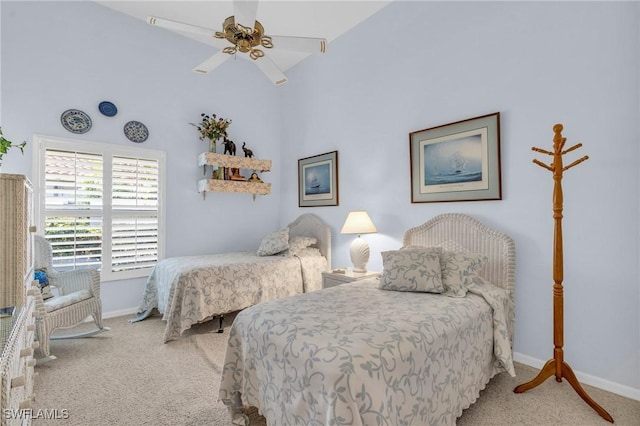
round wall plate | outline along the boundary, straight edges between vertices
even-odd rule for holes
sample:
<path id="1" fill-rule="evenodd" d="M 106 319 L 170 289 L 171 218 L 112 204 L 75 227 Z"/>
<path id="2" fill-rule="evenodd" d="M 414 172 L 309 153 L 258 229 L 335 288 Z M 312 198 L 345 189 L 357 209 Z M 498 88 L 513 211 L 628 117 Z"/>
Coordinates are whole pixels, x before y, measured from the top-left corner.
<path id="1" fill-rule="evenodd" d="M 123 129 L 126 137 L 131 141 L 137 143 L 141 143 L 147 140 L 149 133 L 148 129 L 143 123 L 136 121 L 130 121 L 125 124 Z"/>
<path id="2" fill-rule="evenodd" d="M 84 112 L 80 110 L 74 109 L 68 109 L 61 114 L 60 120 L 63 127 L 70 132 L 77 134 L 82 134 L 88 132 L 92 126 L 92 122 L 90 117 Z"/>
<path id="3" fill-rule="evenodd" d="M 106 101 L 104 101 L 99 104 L 98 108 L 100 112 L 104 115 L 108 117 L 112 117 L 116 115 L 117 113 L 117 108 L 112 102 Z"/>

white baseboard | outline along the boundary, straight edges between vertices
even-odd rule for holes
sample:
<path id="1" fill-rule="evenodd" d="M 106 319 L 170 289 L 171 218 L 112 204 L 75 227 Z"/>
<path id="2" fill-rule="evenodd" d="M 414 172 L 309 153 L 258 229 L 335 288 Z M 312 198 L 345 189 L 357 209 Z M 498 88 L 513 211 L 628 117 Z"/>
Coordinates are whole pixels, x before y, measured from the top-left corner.
<path id="1" fill-rule="evenodd" d="M 640 401 L 640 389 L 635 388 L 606 380 L 598 377 L 583 373 L 573 370 L 578 380 L 583 384 L 589 385 L 621 396 L 635 400 Z M 539 369 L 547 362 L 520 353 L 514 352 L 514 361 Z"/>
<path id="2" fill-rule="evenodd" d="M 137 312 L 137 307 L 131 307 L 133 308 L 129 308 L 115 311 L 105 312 L 103 312 L 102 318 L 104 319 L 117 317 L 122 316 L 131 315 L 135 315 Z"/>

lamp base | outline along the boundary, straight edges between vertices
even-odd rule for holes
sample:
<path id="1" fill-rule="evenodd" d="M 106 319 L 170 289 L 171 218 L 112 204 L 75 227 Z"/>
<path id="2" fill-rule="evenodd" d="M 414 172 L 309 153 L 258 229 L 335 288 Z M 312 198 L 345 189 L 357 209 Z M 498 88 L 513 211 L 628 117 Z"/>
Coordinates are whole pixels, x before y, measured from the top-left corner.
<path id="1" fill-rule="evenodd" d="M 353 272 L 358 273 L 367 273 L 366 266 L 370 256 L 370 252 L 369 247 L 366 241 L 360 237 L 355 238 L 350 247 L 350 256 L 353 266 Z"/>

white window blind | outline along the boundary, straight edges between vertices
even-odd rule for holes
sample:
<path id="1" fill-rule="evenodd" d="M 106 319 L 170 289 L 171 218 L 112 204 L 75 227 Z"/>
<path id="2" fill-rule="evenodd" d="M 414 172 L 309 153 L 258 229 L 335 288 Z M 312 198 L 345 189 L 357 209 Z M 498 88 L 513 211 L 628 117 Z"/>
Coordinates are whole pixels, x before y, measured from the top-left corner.
<path id="1" fill-rule="evenodd" d="M 113 157 L 112 187 L 112 207 L 113 211 L 112 232 L 112 271 L 120 271 L 152 267 L 158 259 L 158 186 L 159 176 L 158 161 L 137 158 Z"/>
<path id="2" fill-rule="evenodd" d="M 45 237 L 52 243 L 54 267 L 60 270 L 94 267 L 100 268 L 103 280 L 127 278 L 148 275 L 150 268 L 163 256 L 163 220 L 162 192 L 165 157 L 163 152 L 134 148 L 125 148 L 107 144 L 72 141 L 37 135 L 34 140 L 38 142 L 38 180 L 41 190 L 39 196 L 39 214 Z"/>
<path id="3" fill-rule="evenodd" d="M 44 231 L 46 238 L 52 243 L 54 266 L 60 270 L 66 270 L 87 267 L 101 267 L 103 178 L 103 159 L 101 154 L 62 151 L 52 149 L 46 150 L 45 163 L 45 208 L 46 212 Z"/>

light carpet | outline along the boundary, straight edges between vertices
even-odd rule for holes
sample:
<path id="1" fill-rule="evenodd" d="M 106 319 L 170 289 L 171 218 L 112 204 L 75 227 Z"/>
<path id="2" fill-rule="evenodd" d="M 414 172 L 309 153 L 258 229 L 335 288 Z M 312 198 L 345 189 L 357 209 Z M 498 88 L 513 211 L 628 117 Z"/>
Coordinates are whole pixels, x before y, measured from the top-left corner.
<path id="1" fill-rule="evenodd" d="M 165 425 L 224 426 L 230 425 L 226 407 L 216 399 L 229 324 L 234 316 L 225 317 L 225 334 L 214 333 L 217 321 L 196 325 L 178 340 L 164 344 L 161 339 L 165 324 L 158 315 L 132 325 L 126 317 L 107 319 L 104 324 L 112 330 L 90 338 L 51 341 L 51 352 L 58 358 L 35 367 L 38 374 L 35 384 L 34 426 L 50 425 L 71 426 L 146 425 L 161 426 Z M 456 424 L 460 426 L 539 425 L 595 426 L 611 424 L 604 420 L 579 397 L 567 382 L 557 383 L 552 378 L 523 394 L 513 394 L 513 387 L 534 378 L 538 370 L 516 363 L 517 378 L 512 378 L 505 373 L 496 376 L 482 393 L 478 401 L 463 413 Z M 583 386 L 589 395 L 612 415 L 617 426 L 640 426 L 640 403 L 590 386 Z M 264 426 L 266 422 L 255 409 L 250 412 L 251 425 Z M 53 414 L 59 419 L 45 419 Z"/>

